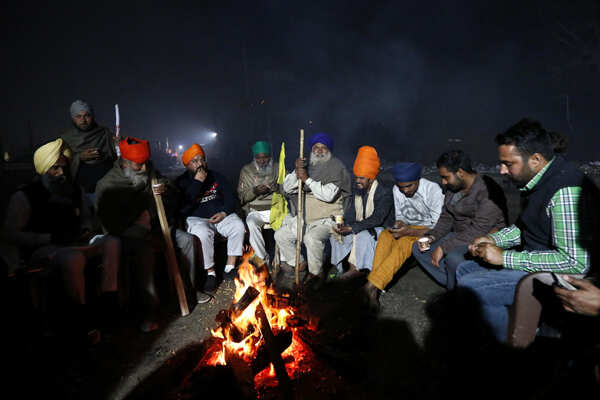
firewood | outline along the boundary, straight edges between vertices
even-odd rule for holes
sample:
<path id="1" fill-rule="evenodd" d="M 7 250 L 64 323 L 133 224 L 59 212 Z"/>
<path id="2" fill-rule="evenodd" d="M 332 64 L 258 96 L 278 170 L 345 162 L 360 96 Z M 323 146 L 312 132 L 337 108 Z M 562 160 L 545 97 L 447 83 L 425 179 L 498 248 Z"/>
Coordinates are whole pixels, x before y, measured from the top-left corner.
<path id="1" fill-rule="evenodd" d="M 231 308 L 233 320 L 237 316 L 241 315 L 246 308 L 256 299 L 260 293 L 258 290 L 251 286 L 249 286 L 244 293 L 244 294 L 237 303 L 233 304 Z"/>
<path id="2" fill-rule="evenodd" d="M 255 375 L 261 371 L 268 366 L 271 362 L 270 356 L 264 340 L 256 353 L 255 357 L 252 361 L 251 365 L 253 372 Z M 292 332 L 288 330 L 284 330 L 286 331 L 281 331 L 274 335 L 274 344 L 275 350 L 280 354 L 284 352 L 292 343 Z"/>
<path id="3" fill-rule="evenodd" d="M 260 328 L 271 362 L 273 363 L 277 379 L 284 394 L 289 394 L 290 388 L 290 379 L 288 375 L 280 353 L 269 322 L 262 304 L 260 304 L 256 307 L 255 316 L 260 322 Z"/>

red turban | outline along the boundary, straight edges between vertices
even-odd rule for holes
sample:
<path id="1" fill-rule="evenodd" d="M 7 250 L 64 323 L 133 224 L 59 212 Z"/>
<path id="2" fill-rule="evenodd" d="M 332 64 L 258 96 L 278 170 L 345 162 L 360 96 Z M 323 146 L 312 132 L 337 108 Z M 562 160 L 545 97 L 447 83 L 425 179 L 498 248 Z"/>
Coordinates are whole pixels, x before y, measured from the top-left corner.
<path id="1" fill-rule="evenodd" d="M 354 175 L 358 177 L 363 177 L 371 179 L 375 179 L 379 172 L 380 166 L 380 161 L 377 153 L 375 148 L 370 146 L 363 146 L 359 148 L 358 152 L 353 168 Z"/>
<path id="2" fill-rule="evenodd" d="M 186 167 L 189 163 L 195 156 L 200 155 L 205 158 L 205 153 L 203 149 L 200 145 L 196 144 L 194 144 L 184 152 L 182 156 L 182 162 Z"/>
<path id="3" fill-rule="evenodd" d="M 150 155 L 150 149 L 148 141 L 132 137 L 127 137 L 119 142 L 119 147 L 122 158 L 132 161 L 139 164 L 143 164 L 149 159 Z"/>

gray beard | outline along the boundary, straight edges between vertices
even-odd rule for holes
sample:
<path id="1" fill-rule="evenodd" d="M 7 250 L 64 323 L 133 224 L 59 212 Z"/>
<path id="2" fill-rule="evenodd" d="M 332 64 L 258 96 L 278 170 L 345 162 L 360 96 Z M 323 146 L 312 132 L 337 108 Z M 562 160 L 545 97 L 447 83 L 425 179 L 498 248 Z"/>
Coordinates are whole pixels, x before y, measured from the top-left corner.
<path id="1" fill-rule="evenodd" d="M 134 171 L 129 168 L 124 168 L 124 174 L 130 181 L 135 188 L 142 188 L 147 186 L 149 177 L 147 173 L 143 171 Z"/>
<path id="2" fill-rule="evenodd" d="M 273 172 L 273 162 L 271 159 L 268 164 L 263 167 L 261 167 L 254 161 L 255 166 L 257 170 L 257 173 L 258 177 L 265 177 L 272 176 Z"/>
<path id="3" fill-rule="evenodd" d="M 310 165 L 317 165 L 328 161 L 332 158 L 331 152 L 329 152 L 322 156 L 319 156 L 312 152 L 311 151 L 310 158 Z"/>

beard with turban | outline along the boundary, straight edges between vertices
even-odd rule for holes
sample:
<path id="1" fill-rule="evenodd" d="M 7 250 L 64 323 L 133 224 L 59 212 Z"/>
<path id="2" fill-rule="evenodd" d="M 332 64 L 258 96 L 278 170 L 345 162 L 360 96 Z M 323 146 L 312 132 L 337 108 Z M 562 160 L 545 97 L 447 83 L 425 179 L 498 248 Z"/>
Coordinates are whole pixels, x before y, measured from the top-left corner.
<path id="1" fill-rule="evenodd" d="M 40 175 L 46 174 L 52 166 L 54 166 L 61 156 L 63 156 L 69 160 L 70 160 L 72 154 L 70 149 L 66 145 L 61 138 L 39 147 L 34 153 L 33 160 L 36 172 Z"/>

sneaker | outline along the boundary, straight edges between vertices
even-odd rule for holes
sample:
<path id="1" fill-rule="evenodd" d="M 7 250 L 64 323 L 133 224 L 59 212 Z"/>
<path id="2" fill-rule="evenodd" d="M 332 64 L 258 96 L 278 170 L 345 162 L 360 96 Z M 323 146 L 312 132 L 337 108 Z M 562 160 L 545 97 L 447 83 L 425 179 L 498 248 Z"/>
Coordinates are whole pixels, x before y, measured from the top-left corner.
<path id="1" fill-rule="evenodd" d="M 227 281 L 233 281 L 234 279 L 237 275 L 237 267 L 234 268 L 234 269 L 227 273 L 225 272 L 223 272 L 223 279 Z"/>
<path id="2" fill-rule="evenodd" d="M 214 297 L 210 295 L 201 291 L 196 291 L 196 299 L 198 304 L 203 304 L 208 302 Z"/>
<path id="3" fill-rule="evenodd" d="M 212 275 L 208 275 L 204 286 L 204 293 L 211 295 L 215 293 L 217 288 L 217 281 L 216 276 Z"/>

